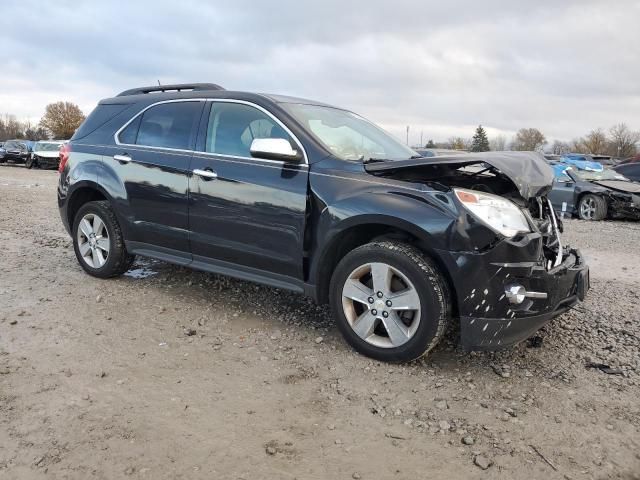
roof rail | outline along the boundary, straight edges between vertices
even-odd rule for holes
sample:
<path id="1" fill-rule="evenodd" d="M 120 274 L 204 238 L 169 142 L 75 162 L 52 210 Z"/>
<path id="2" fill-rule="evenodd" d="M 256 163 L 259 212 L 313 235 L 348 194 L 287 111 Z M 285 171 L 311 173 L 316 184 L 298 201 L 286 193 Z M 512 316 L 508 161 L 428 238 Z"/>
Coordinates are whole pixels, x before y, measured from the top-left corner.
<path id="1" fill-rule="evenodd" d="M 219 90 L 225 90 L 224 88 L 216 84 L 210 83 L 193 83 L 191 84 L 181 84 L 163 85 L 144 87 L 135 88 L 123 91 L 117 95 L 118 97 L 142 94 L 146 94 L 154 92 L 161 92 L 174 91 L 178 92 L 183 91 L 196 91 Z"/>

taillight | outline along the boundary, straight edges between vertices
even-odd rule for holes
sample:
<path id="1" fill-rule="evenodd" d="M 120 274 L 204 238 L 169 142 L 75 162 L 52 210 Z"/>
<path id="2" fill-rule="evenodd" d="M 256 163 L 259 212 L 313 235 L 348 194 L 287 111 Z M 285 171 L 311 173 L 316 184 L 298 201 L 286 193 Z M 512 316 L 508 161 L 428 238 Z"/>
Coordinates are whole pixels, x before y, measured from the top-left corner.
<path id="1" fill-rule="evenodd" d="M 59 156 L 59 165 L 58 170 L 61 174 L 69 158 L 69 155 L 71 151 L 71 147 L 69 143 L 63 145 L 60 149 Z"/>

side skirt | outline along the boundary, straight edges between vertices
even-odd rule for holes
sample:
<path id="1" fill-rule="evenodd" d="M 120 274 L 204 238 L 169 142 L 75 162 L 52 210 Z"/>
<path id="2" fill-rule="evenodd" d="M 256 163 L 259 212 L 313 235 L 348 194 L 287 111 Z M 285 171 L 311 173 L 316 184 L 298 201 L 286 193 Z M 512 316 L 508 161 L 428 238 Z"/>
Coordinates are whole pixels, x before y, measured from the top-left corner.
<path id="1" fill-rule="evenodd" d="M 140 242 L 126 241 L 127 251 L 133 254 L 156 259 L 169 263 L 187 267 L 211 273 L 223 275 L 269 286 L 284 289 L 314 297 L 315 288 L 297 279 L 227 262 L 164 248 Z"/>

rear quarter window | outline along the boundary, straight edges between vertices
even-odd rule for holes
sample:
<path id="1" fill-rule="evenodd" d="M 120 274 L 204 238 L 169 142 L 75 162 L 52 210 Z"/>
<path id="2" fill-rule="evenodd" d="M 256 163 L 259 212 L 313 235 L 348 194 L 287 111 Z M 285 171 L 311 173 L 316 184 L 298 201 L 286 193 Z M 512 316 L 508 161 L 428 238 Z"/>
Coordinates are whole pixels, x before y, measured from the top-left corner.
<path id="1" fill-rule="evenodd" d="M 86 136 L 93 132 L 130 106 L 132 104 L 99 104 L 85 120 L 76 131 L 71 139 L 76 140 Z"/>

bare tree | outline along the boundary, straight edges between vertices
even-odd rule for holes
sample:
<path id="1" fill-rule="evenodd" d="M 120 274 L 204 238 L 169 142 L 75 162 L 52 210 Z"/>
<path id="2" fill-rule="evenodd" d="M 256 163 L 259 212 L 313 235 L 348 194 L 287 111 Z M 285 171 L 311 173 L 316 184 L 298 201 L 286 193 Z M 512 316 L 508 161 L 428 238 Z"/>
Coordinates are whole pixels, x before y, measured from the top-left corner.
<path id="1" fill-rule="evenodd" d="M 582 153 L 584 154 L 589 153 L 584 143 L 584 138 L 576 138 L 578 139 L 573 139 L 571 143 L 571 151 L 575 153 Z"/>
<path id="2" fill-rule="evenodd" d="M 45 114 L 40 121 L 40 125 L 48 130 L 53 134 L 54 138 L 67 139 L 71 137 L 75 131 L 86 118 L 78 106 L 70 102 L 61 102 L 63 101 L 46 105 Z"/>
<path id="3" fill-rule="evenodd" d="M 504 151 L 506 148 L 506 137 L 503 135 L 498 135 L 490 140 L 490 149 L 493 151 Z"/>
<path id="4" fill-rule="evenodd" d="M 586 153 L 597 154 L 604 154 L 606 150 L 607 146 L 607 138 L 605 132 L 599 128 L 591 131 L 583 138 L 581 143 L 585 147 Z"/>
<path id="5" fill-rule="evenodd" d="M 553 154 L 560 155 L 566 154 L 571 152 L 572 150 L 571 146 L 569 143 L 558 140 L 555 140 L 552 146 L 551 150 Z"/>
<path id="6" fill-rule="evenodd" d="M 616 125 L 609 130 L 612 140 L 611 142 L 612 146 L 612 155 L 622 158 L 633 156 L 637 150 L 637 143 L 640 142 L 640 131 L 631 131 L 624 122 Z"/>
<path id="7" fill-rule="evenodd" d="M 0 140 L 4 141 L 5 140 L 16 138 L 24 138 L 24 124 L 16 119 L 15 115 L 5 114 L 1 124 L 0 125 Z"/>
<path id="8" fill-rule="evenodd" d="M 539 151 L 547 142 L 545 136 L 537 128 L 522 128 L 517 132 L 512 145 L 513 149 L 519 151 Z"/>

